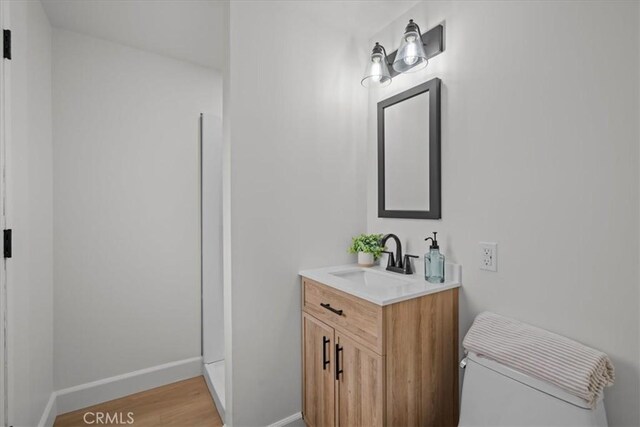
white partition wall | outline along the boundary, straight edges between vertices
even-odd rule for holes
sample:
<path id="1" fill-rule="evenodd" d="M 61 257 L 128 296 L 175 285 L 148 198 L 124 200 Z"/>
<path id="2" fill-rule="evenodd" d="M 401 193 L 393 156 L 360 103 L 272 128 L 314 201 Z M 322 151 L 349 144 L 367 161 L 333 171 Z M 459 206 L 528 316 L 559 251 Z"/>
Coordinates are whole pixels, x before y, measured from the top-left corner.
<path id="1" fill-rule="evenodd" d="M 202 269 L 202 349 L 205 377 L 211 393 L 220 414 L 223 419 L 225 415 L 225 383 L 223 289 L 222 250 L 222 119 L 212 114 L 201 114 L 200 128 L 201 132 L 201 217 L 202 235 L 201 239 Z"/>
<path id="2" fill-rule="evenodd" d="M 202 271 L 202 348 L 205 378 L 220 415 L 224 420 L 225 414 L 225 382 L 223 289 L 222 252 L 222 119 L 212 114 L 201 114 L 201 181 Z"/>
<path id="3" fill-rule="evenodd" d="M 223 297 L 222 266 L 222 123 L 221 118 L 210 114 L 202 114 L 201 119 L 201 141 L 202 237 L 202 289 L 203 311 L 203 358 L 205 364 L 220 361 L 224 358 Z"/>

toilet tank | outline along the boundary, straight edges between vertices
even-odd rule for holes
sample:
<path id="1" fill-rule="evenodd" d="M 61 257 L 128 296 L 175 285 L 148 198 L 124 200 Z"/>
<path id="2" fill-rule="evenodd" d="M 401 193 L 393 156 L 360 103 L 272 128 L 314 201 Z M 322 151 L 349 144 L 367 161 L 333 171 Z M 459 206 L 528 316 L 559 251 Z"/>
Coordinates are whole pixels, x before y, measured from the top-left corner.
<path id="1" fill-rule="evenodd" d="M 570 426 L 608 426 L 602 397 L 594 409 L 590 409 L 585 401 L 553 385 L 524 374 L 493 361 L 470 352 L 467 357 L 463 383 L 459 426 L 490 426 L 494 427 L 503 426 L 507 427 Z"/>

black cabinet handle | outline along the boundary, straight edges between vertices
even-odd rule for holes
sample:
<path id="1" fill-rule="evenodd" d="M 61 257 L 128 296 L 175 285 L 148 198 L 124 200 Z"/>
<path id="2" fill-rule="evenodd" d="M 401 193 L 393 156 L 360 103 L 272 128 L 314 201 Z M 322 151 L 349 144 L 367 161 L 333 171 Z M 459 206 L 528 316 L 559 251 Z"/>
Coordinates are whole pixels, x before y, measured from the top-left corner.
<path id="1" fill-rule="evenodd" d="M 332 307 L 331 306 L 329 303 L 321 303 L 320 305 L 324 308 L 337 314 L 341 316 L 343 314 L 343 310 L 339 309 L 336 309 Z"/>
<path id="2" fill-rule="evenodd" d="M 340 375 L 343 371 L 340 367 L 340 354 L 343 350 L 343 346 L 342 348 L 339 344 L 335 344 L 335 356 L 336 366 L 335 364 L 336 372 L 335 379 L 338 380 Z"/>
<path id="3" fill-rule="evenodd" d="M 330 362 L 327 358 L 327 344 L 329 344 L 330 340 L 325 336 L 323 336 L 323 370 L 326 370 L 326 368 L 329 364 Z"/>

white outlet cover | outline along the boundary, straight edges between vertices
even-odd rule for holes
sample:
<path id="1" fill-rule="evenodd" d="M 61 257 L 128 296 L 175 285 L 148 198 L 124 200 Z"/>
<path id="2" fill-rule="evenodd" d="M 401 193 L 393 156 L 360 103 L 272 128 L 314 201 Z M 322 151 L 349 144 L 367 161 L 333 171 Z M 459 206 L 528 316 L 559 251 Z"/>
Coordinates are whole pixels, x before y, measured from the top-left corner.
<path id="1" fill-rule="evenodd" d="M 480 246 L 479 254 L 480 256 L 479 261 L 479 265 L 480 269 L 490 271 L 497 272 L 497 243 L 493 242 L 479 242 L 479 248 Z"/>

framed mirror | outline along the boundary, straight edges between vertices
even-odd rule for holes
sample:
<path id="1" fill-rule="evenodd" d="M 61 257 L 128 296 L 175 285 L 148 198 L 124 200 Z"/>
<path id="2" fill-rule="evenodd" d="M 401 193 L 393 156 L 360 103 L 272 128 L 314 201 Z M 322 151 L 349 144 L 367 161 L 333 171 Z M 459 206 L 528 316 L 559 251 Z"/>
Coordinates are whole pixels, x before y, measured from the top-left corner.
<path id="1" fill-rule="evenodd" d="M 441 219 L 441 183 L 440 144 L 441 140 L 440 121 L 440 79 L 436 78 L 377 103 L 378 159 L 378 217 L 396 218 Z"/>

